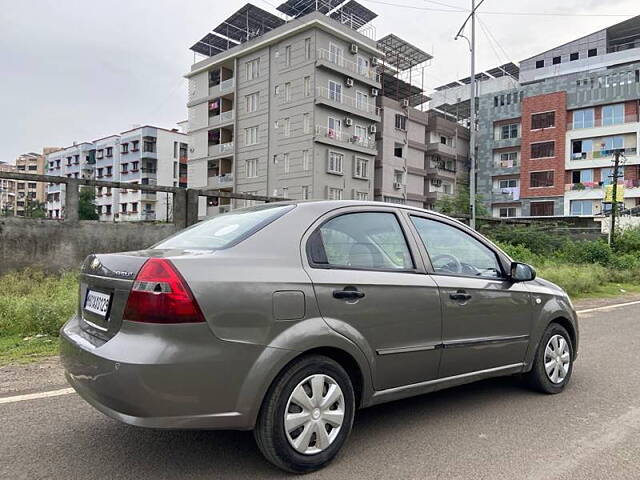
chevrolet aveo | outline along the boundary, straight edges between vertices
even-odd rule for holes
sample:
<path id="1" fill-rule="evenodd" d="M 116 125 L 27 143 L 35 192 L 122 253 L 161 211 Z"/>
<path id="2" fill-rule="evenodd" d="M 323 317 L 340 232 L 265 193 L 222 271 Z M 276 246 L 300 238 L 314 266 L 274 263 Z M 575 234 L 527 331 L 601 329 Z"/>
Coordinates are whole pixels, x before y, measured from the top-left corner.
<path id="1" fill-rule="evenodd" d="M 356 409 L 495 376 L 522 374 L 534 388 L 547 393 L 560 393 L 569 382 L 578 346 L 577 316 L 565 291 L 535 276 L 533 268 L 514 261 L 484 237 L 455 220 L 431 211 L 381 203 L 346 201 L 319 201 L 269 204 L 238 210 L 206 220 L 144 251 L 90 255 L 82 266 L 79 309 L 61 330 L 61 353 L 68 381 L 84 399 L 105 415 L 135 426 L 170 429 L 252 429 L 259 448 L 270 462 L 290 472 L 308 472 L 325 466 L 336 456 L 350 433 Z"/>

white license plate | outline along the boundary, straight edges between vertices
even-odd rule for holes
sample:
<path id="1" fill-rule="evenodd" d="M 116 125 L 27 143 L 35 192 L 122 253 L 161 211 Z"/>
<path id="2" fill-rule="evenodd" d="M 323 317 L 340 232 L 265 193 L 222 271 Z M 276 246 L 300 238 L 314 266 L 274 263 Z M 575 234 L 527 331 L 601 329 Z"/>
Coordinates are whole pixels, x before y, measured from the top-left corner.
<path id="1" fill-rule="evenodd" d="M 87 292 L 84 306 L 85 310 L 89 311 L 102 317 L 105 317 L 108 311 L 110 302 L 110 295 L 92 290 L 89 289 Z"/>

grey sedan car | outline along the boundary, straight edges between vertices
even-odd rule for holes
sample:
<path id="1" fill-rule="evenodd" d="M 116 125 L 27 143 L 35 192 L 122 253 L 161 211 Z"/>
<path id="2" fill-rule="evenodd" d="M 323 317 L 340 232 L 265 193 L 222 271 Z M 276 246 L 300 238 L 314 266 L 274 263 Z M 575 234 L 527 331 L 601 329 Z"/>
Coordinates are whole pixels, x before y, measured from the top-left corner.
<path id="1" fill-rule="evenodd" d="M 554 284 L 537 278 L 532 267 L 514 262 L 490 241 L 456 220 L 427 210 L 375 202 L 320 201 L 277 203 L 237 210 L 203 221 L 144 251 L 90 255 L 82 266 L 79 309 L 61 330 L 61 353 L 68 381 L 86 401 L 108 416 L 135 426 L 171 429 L 252 429 L 260 451 L 275 465 L 290 472 L 307 472 L 323 467 L 333 459 L 349 437 L 356 409 L 496 376 L 523 374 L 531 385 L 545 393 L 560 393 L 569 382 L 578 347 L 578 318 L 566 293 Z"/>

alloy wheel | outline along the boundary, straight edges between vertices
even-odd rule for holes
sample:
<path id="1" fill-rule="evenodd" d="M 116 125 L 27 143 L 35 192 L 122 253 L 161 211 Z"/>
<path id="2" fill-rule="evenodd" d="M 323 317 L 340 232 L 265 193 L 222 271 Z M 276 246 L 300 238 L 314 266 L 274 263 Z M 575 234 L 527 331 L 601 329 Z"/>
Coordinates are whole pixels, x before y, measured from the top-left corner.
<path id="1" fill-rule="evenodd" d="M 343 393 L 337 382 L 329 376 L 322 374 L 314 374 L 301 381 L 293 390 L 288 400 L 285 411 L 284 420 L 285 433 L 290 444 L 297 452 L 307 455 L 317 454 L 323 451 L 333 443 L 337 437 L 343 424 L 345 413 L 345 402 Z"/>

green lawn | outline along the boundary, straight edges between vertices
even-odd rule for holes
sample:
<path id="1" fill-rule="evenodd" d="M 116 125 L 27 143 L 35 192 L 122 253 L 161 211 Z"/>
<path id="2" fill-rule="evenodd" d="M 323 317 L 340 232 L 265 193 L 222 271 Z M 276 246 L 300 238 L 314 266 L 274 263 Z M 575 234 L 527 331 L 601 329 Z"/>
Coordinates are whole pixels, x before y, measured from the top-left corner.
<path id="1" fill-rule="evenodd" d="M 8 364 L 21 364 L 34 362 L 44 357 L 52 356 L 58 354 L 59 341 L 57 337 L 48 336 L 40 337 L 24 337 L 16 335 L 0 337 L 0 366 Z"/>

